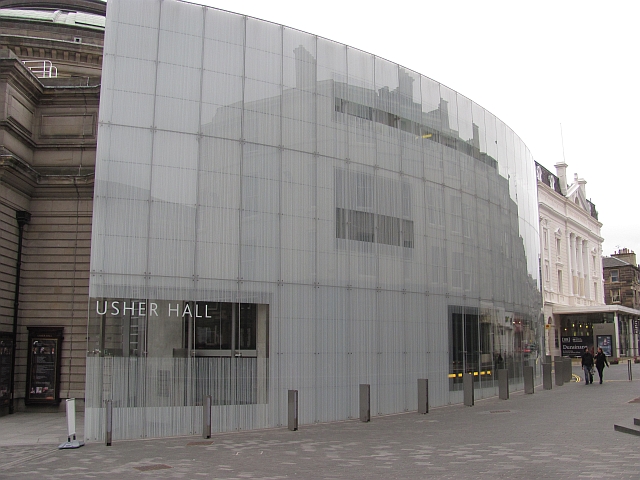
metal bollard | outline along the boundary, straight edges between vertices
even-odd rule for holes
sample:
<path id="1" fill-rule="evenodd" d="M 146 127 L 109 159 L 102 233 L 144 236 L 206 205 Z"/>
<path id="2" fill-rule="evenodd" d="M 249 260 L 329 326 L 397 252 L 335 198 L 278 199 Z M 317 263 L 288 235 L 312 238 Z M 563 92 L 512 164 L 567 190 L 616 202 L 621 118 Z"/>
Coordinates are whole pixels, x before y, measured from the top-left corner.
<path id="1" fill-rule="evenodd" d="M 629 381 L 632 381 L 632 364 L 630 358 L 628 361 L 628 375 Z"/>
<path id="2" fill-rule="evenodd" d="M 552 376 L 552 364 L 550 363 L 545 363 L 542 365 L 543 375 L 543 386 L 544 390 L 551 390 L 552 388 L 553 381 Z"/>
<path id="3" fill-rule="evenodd" d="M 564 383 L 564 362 L 563 357 L 559 356 L 554 356 L 555 378 L 555 382 L 556 386 L 562 386 Z"/>
<path id="4" fill-rule="evenodd" d="M 508 369 L 498 369 L 498 374 L 499 398 L 503 400 L 508 400 L 509 398 Z"/>
<path id="5" fill-rule="evenodd" d="M 473 382 L 474 380 L 473 373 L 467 373 L 463 375 L 463 380 L 464 402 L 464 406 L 474 406 L 474 387 Z"/>
<path id="6" fill-rule="evenodd" d="M 429 411 L 428 386 L 428 379 L 418 379 L 418 413 L 423 414 L 427 414 Z"/>
<path id="7" fill-rule="evenodd" d="M 107 399 L 106 404 L 106 414 L 105 437 L 105 442 L 106 446 L 111 446 L 112 442 L 112 401 Z"/>
<path id="8" fill-rule="evenodd" d="M 203 402 L 203 438 L 207 439 L 211 438 L 211 430 L 212 418 L 211 413 L 212 401 L 212 397 L 209 395 L 204 397 Z"/>
<path id="9" fill-rule="evenodd" d="M 534 394 L 534 367 L 530 366 L 523 366 L 524 382 L 524 390 L 525 394 Z"/>
<path id="10" fill-rule="evenodd" d="M 298 390 L 288 390 L 288 429 L 292 431 L 297 431 L 298 427 Z"/>
<path id="11" fill-rule="evenodd" d="M 572 379 L 572 359 L 568 357 L 564 359 L 565 364 L 564 365 L 564 371 L 563 369 L 564 376 L 563 381 L 564 379 L 564 383 L 570 383 Z"/>
<path id="12" fill-rule="evenodd" d="M 370 411 L 370 384 L 360 384 L 359 390 L 360 404 L 360 420 L 363 422 L 369 422 L 371 418 Z"/>

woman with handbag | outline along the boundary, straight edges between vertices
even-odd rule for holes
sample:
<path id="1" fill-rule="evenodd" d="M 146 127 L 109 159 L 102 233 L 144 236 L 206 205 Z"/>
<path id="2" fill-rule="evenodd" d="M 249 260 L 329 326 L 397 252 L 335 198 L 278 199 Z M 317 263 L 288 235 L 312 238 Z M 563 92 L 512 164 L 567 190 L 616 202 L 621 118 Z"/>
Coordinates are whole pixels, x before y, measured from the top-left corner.
<path id="1" fill-rule="evenodd" d="M 602 384 L 603 382 L 603 371 L 605 364 L 609 368 L 608 360 L 607 362 L 606 354 L 604 354 L 603 349 L 599 347 L 595 356 L 595 365 L 599 375 L 600 381 L 599 383 Z"/>

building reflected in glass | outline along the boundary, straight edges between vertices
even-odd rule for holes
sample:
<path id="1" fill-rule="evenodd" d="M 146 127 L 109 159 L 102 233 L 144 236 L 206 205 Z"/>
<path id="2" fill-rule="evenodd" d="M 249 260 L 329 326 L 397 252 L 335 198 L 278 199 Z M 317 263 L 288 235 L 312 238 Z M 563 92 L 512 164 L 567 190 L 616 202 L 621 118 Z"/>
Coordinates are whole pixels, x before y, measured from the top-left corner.
<path id="1" fill-rule="evenodd" d="M 199 433 L 203 396 L 212 395 L 214 431 L 281 426 L 287 421 L 287 389 L 299 390 L 301 424 L 358 417 L 358 384 L 371 384 L 371 412 L 380 415 L 417 409 L 417 378 L 428 378 L 431 406 L 462 402 L 462 373 L 473 373 L 477 398 L 497 395 L 496 368 L 508 368 L 513 389 L 523 387 L 522 367 L 534 364 L 543 347 L 535 164 L 528 149 L 510 128 L 477 104 L 437 82 L 379 57 L 297 30 L 248 17 L 178 1 L 135 1 L 110 0 L 107 16 L 94 207 L 90 289 L 86 427 L 88 438 L 101 438 L 102 401 L 113 400 L 121 438 Z"/>

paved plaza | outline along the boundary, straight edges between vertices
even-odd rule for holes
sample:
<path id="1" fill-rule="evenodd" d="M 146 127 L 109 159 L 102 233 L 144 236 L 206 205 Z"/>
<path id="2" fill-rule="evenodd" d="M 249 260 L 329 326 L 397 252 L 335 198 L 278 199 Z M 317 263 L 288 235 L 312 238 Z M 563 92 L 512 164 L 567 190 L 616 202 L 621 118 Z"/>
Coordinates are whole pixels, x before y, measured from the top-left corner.
<path id="1" fill-rule="evenodd" d="M 509 400 L 494 398 L 478 401 L 472 408 L 459 405 L 432 409 L 428 415 L 410 413 L 373 418 L 369 424 L 353 421 L 304 426 L 294 433 L 285 428 L 218 434 L 207 440 L 197 437 L 188 437 L 114 442 L 109 448 L 102 443 L 90 443 L 76 450 L 58 450 L 57 445 L 67 439 L 65 414 L 18 413 L 0 418 L 0 479 L 137 478 L 278 479 L 298 478 L 311 479 L 429 478 L 440 479 L 463 478 L 484 479 L 583 478 L 640 479 L 640 437 L 614 431 L 614 424 L 633 427 L 633 418 L 640 416 L 640 365 L 633 365 L 633 381 L 629 382 L 627 362 L 605 369 L 605 383 L 589 385 L 573 382 L 546 391 L 538 384 L 534 394 L 512 393 Z M 583 376 L 578 364 L 574 363 L 573 374 Z"/>

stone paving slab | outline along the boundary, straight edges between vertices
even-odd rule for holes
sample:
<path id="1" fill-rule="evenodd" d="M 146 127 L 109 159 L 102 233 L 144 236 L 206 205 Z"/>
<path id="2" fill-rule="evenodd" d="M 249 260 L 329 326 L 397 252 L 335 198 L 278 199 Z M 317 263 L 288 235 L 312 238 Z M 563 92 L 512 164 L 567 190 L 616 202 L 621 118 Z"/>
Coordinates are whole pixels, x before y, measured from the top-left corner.
<path id="1" fill-rule="evenodd" d="M 353 421 L 303 426 L 296 432 L 280 429 L 218 434 L 207 440 L 191 437 L 116 442 L 110 447 L 94 442 L 76 450 L 57 450 L 56 444 L 0 445 L 0 478 L 126 478 L 288 479 L 293 478 L 317 479 L 424 478 L 524 479 L 541 478 L 589 478 L 640 479 L 640 437 L 613 431 L 614 423 L 633 426 L 633 417 L 640 417 L 640 403 L 631 402 L 640 396 L 640 365 L 634 367 L 634 382 L 627 381 L 627 367 L 625 363 L 605 370 L 606 383 L 589 385 L 574 382 L 546 391 L 538 386 L 533 395 L 512 392 L 509 400 L 489 399 L 476 402 L 474 407 L 454 406 L 433 409 L 426 415 L 411 413 L 372 418 L 370 424 Z M 0 438 L 4 433 L 4 416 L 0 421 Z M 574 373 L 581 376 L 580 368 L 574 367 Z"/>

